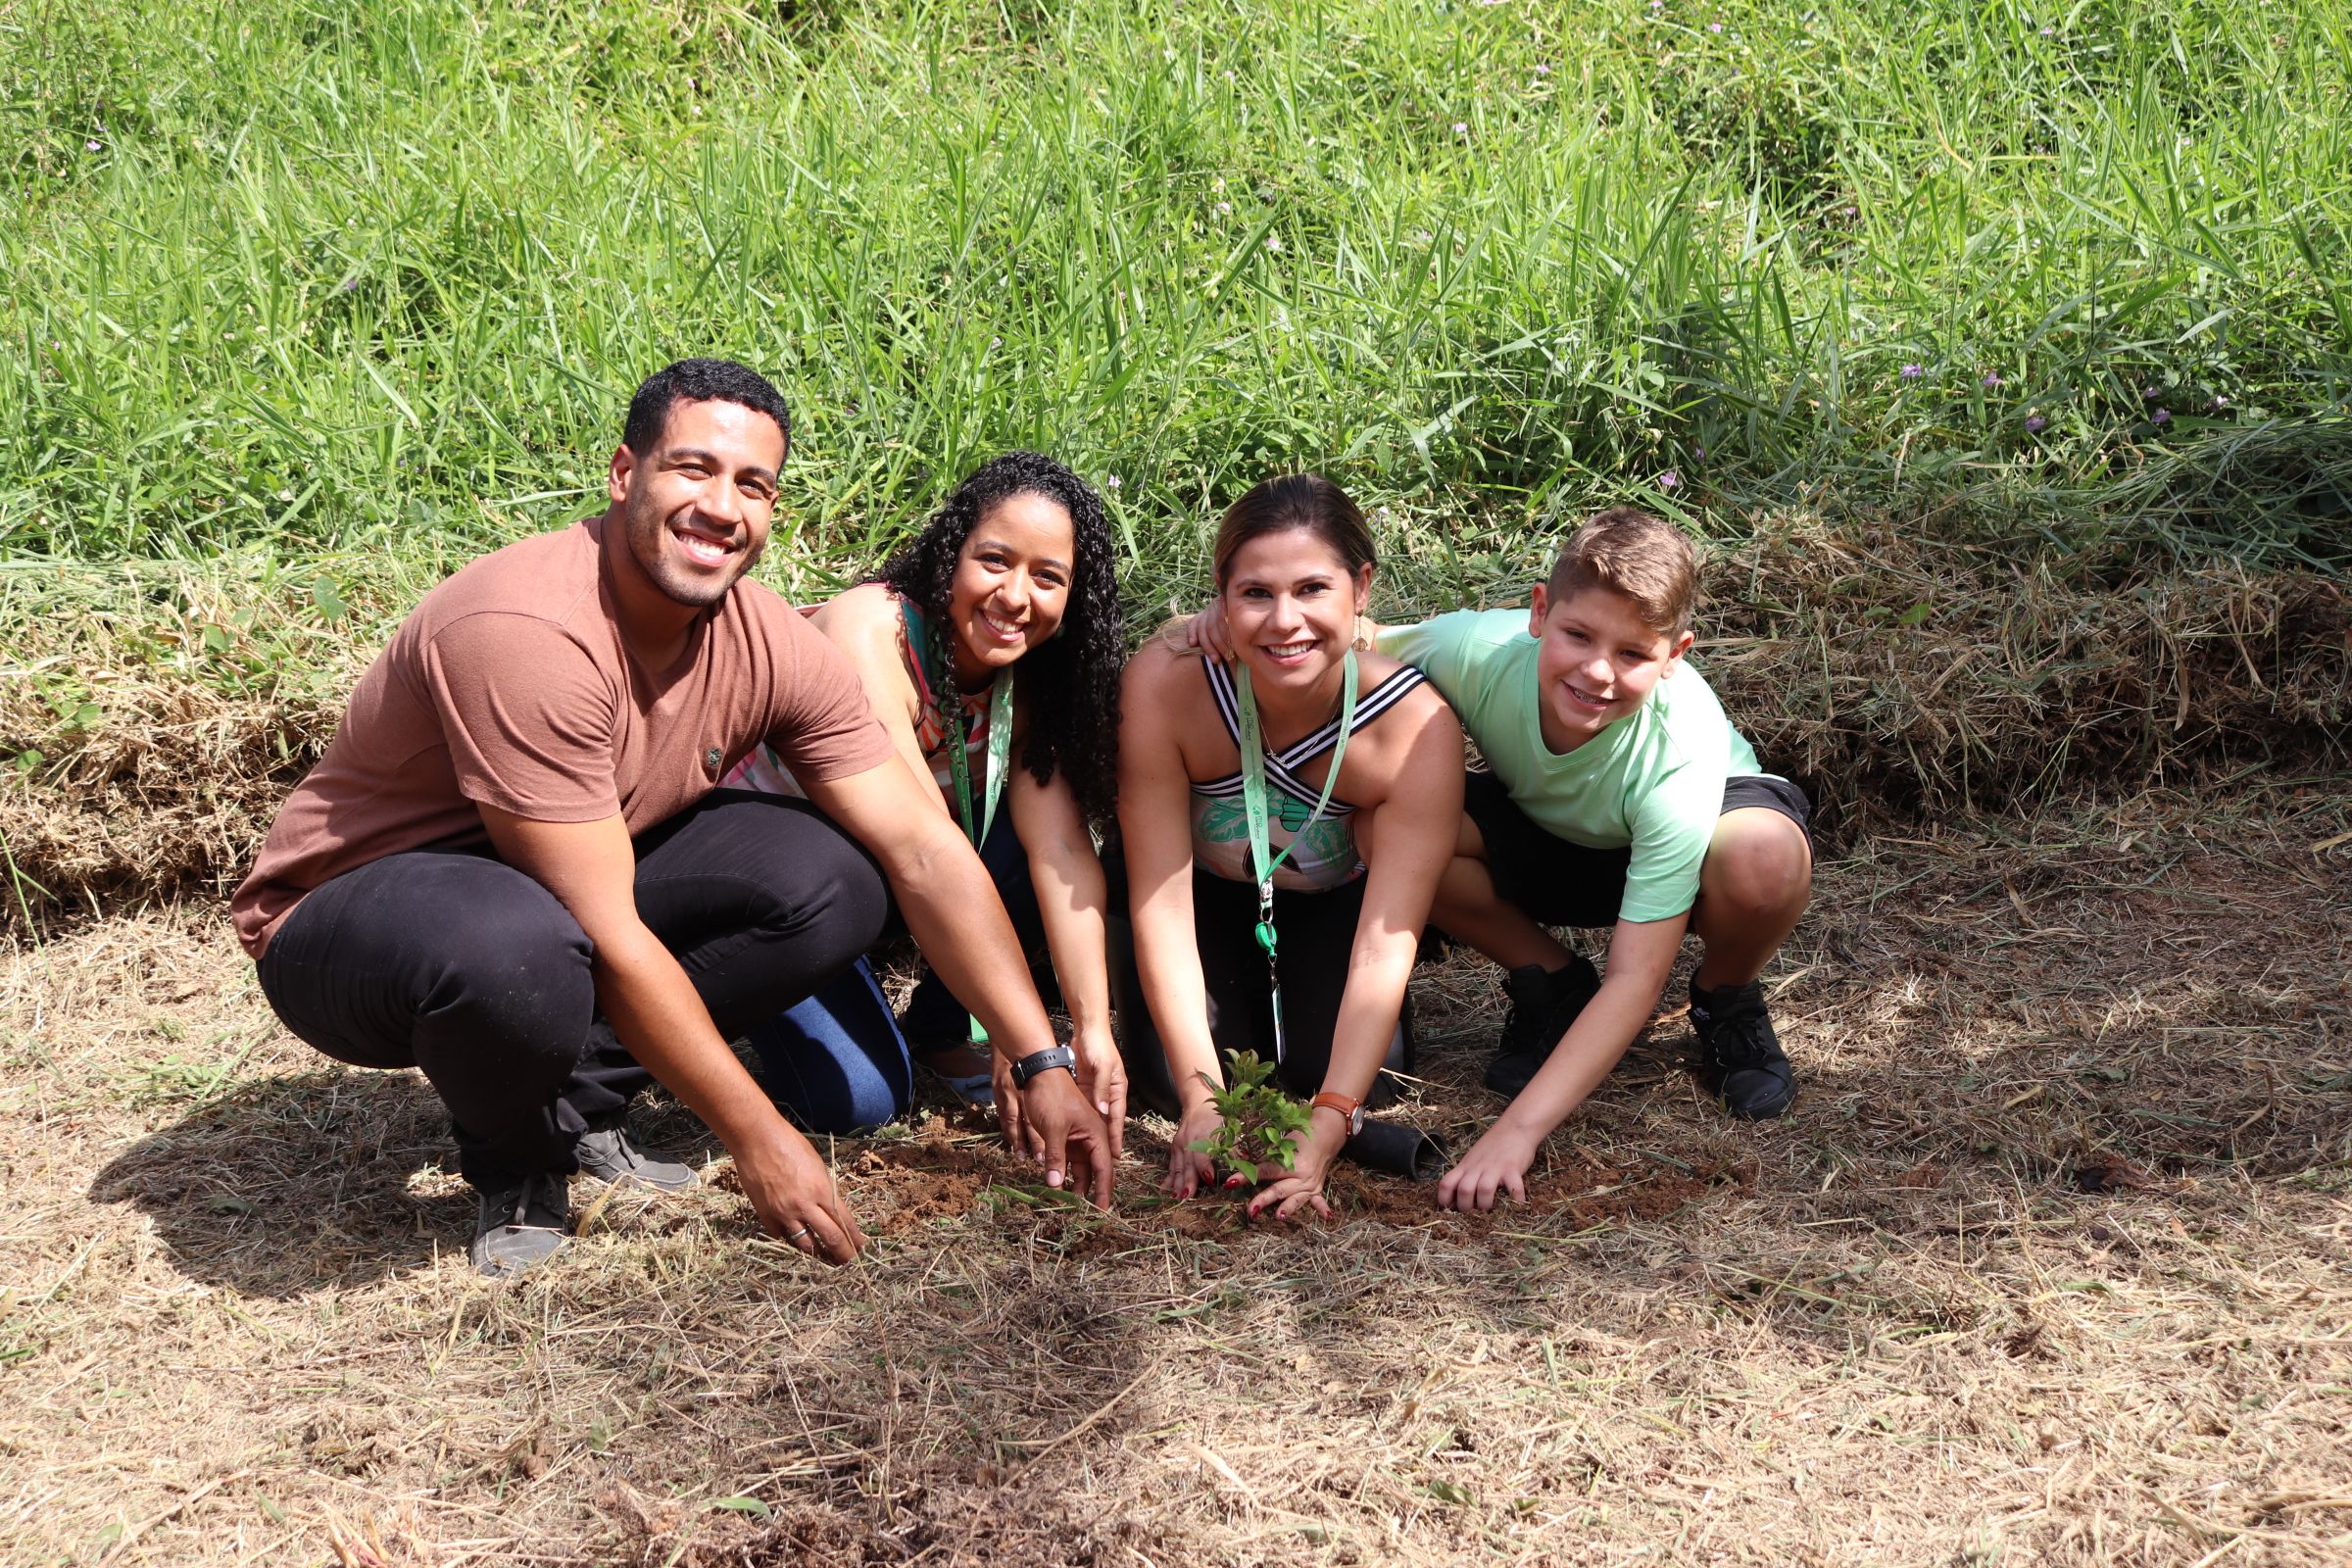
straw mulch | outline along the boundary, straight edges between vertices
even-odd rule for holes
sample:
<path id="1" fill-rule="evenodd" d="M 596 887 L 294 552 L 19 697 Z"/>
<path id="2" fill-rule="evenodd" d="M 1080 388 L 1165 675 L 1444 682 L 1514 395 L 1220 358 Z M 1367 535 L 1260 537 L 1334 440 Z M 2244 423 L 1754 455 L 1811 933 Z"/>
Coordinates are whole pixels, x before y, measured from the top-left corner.
<path id="1" fill-rule="evenodd" d="M 2172 568 L 1976 545 L 1923 543 L 1921 532 L 1789 515 L 1763 519 L 1751 544 L 1709 563 L 1700 665 L 1771 764 L 1805 781 L 1834 839 L 1856 810 L 1879 821 L 1955 805 L 2028 808 L 2082 788 L 2222 776 L 2252 760 L 2301 770 L 2341 767 L 2352 743 L 2352 604 L 2341 581 L 2317 573 Z M 0 680 L 0 761 L 34 748 L 45 760 L 21 782 L 0 775 L 0 838 L 23 880 L 0 892 L 0 919 L 61 930 L 98 910 L 181 895 L 221 896 L 242 873 L 285 791 L 324 747 L 359 669 L 430 577 L 395 562 L 376 579 L 355 565 L 343 592 L 374 631 L 320 625 L 310 585 L 121 566 L 107 579 L 80 572 L 0 605 L 13 651 Z M 1399 557 L 1397 583 L 1424 581 L 1429 564 Z M 1425 528 L 1408 554 L 1436 547 Z"/>
<path id="2" fill-rule="evenodd" d="M 1823 867 L 1816 910 L 1776 971 L 1777 1010 L 1803 1076 L 1795 1114 L 1764 1127 L 1729 1124 L 1680 1070 L 1688 1031 L 1671 1012 L 1549 1151 L 1531 1203 L 1485 1219 L 1436 1215 L 1415 1190 L 1350 1176 L 1333 1227 L 1245 1229 L 1227 1202 L 1153 1205 L 1148 1126 L 1108 1216 L 1063 1206 L 975 1129 L 944 1119 L 833 1152 L 845 1190 L 878 1236 L 860 1267 L 824 1272 L 751 1235 L 721 1159 L 693 1194 L 604 1202 L 564 1259 L 511 1288 L 476 1281 L 462 1257 L 469 1213 L 433 1102 L 414 1076 L 339 1070 L 284 1037 L 209 906 L 112 915 L 0 962 L 0 1155 L 15 1201 L 0 1258 L 0 1561 L 138 1564 L 984 1564 L 1636 1563 L 2307 1565 L 2352 1558 L 2352 1031 L 2342 982 L 2352 924 L 2352 801 L 2339 784 L 2271 780 L 2217 793 L 2081 798 L 2027 823 L 1956 812 L 1856 840 Z M 1475 1085 L 1496 1010 L 1493 971 L 1456 959 L 1416 980 L 1431 1047 L 1414 1117 L 1463 1139 L 1497 1108 Z M 674 1106 L 649 1109 L 650 1142 L 711 1153 Z"/>

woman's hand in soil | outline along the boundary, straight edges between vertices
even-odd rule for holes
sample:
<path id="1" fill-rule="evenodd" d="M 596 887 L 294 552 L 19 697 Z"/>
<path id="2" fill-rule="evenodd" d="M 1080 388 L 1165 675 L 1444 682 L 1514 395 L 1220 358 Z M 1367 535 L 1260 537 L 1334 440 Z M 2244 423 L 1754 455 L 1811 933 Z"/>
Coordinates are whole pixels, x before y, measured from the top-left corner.
<path id="1" fill-rule="evenodd" d="M 1202 1099 L 1184 1111 L 1170 1147 L 1168 1173 L 1162 1184 L 1164 1190 L 1178 1200 L 1191 1198 L 1214 1184 L 1214 1169 L 1210 1158 L 1190 1146 L 1214 1137 L 1224 1122 L 1214 1102 Z"/>
<path id="2" fill-rule="evenodd" d="M 737 1179 L 763 1228 L 797 1250 L 829 1264 L 846 1264 L 864 1247 L 866 1239 L 841 1199 L 827 1165 L 805 1137 L 786 1127 L 783 1136 L 736 1152 Z"/>
<path id="3" fill-rule="evenodd" d="M 1335 1112 L 1318 1111 L 1307 1133 L 1293 1136 L 1297 1151 L 1293 1166 L 1287 1171 L 1275 1165 L 1260 1166 L 1261 1180 L 1267 1183 L 1249 1202 L 1248 1215 L 1254 1219 L 1271 1210 L 1275 1218 L 1288 1220 L 1298 1217 L 1308 1208 L 1327 1221 L 1334 1215 L 1323 1194 L 1326 1172 L 1348 1135 Z"/>
<path id="4" fill-rule="evenodd" d="M 1110 1159 L 1115 1164 L 1123 1155 L 1123 1134 L 1128 1093 L 1127 1078 L 1123 1058 L 1108 1027 L 1097 1027 L 1076 1032 L 1071 1043 L 1076 1058 L 1075 1069 L 1081 1089 L 1103 1118 L 1109 1139 Z"/>
<path id="5" fill-rule="evenodd" d="M 1042 1149 L 1048 1187 L 1088 1191 L 1098 1206 L 1109 1207 L 1113 1173 L 1109 1134 L 1099 1112 L 1085 1099 L 1074 1076 L 1056 1067 L 1036 1075 L 1025 1089 L 1018 1091 L 1026 1138 Z"/>
<path id="6" fill-rule="evenodd" d="M 1437 1206 L 1466 1212 L 1492 1209 L 1503 1196 L 1522 1201 L 1526 1196 L 1524 1177 L 1533 1160 L 1537 1141 L 1497 1123 L 1478 1140 L 1459 1162 L 1441 1179 L 1437 1196 Z"/>

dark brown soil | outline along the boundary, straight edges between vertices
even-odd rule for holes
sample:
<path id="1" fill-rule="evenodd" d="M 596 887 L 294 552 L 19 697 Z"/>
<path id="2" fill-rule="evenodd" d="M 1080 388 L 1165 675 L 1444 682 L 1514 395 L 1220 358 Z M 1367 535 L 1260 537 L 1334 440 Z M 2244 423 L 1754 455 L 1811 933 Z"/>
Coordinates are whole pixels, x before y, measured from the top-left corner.
<path id="1" fill-rule="evenodd" d="M 1525 1200 L 1506 1200 L 1491 1211 L 1460 1213 L 1437 1207 L 1437 1183 L 1408 1181 L 1343 1163 L 1326 1180 L 1335 1222 L 1436 1228 L 1456 1236 L 1485 1237 L 1495 1229 L 1557 1215 L 1574 1231 L 1660 1219 L 1715 1196 L 1751 1189 L 1757 1176 L 1753 1161 L 1691 1163 L 1660 1154 L 1628 1166 L 1573 1158 L 1530 1179 Z M 869 1235 L 899 1237 L 936 1221 L 958 1219 L 988 1206 L 1015 1210 L 1024 1226 L 1046 1211 L 1065 1209 L 1077 1221 L 1087 1212 L 1070 1195 L 1045 1187 L 1035 1167 L 1015 1158 L 995 1136 L 934 1116 L 904 1137 L 871 1144 L 842 1164 L 844 1187 Z M 1180 1202 L 1128 1180 L 1102 1246 L 1116 1245 L 1122 1233 L 1170 1233 L 1196 1239 L 1224 1238 L 1284 1223 L 1247 1217 L 1248 1189 L 1223 1189 Z M 1134 1139 L 1156 1170 L 1160 1146 L 1147 1134 Z"/>

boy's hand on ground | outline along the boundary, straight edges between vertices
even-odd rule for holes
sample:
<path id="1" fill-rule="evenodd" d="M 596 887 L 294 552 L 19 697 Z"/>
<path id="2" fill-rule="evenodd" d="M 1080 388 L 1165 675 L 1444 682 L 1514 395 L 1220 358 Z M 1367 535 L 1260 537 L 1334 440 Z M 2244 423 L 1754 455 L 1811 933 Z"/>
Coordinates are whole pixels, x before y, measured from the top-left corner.
<path id="1" fill-rule="evenodd" d="M 1489 1129 L 1439 1184 L 1437 1206 L 1460 1211 L 1491 1210 L 1503 1195 L 1522 1201 L 1526 1196 L 1524 1177 L 1533 1160 L 1537 1140 L 1531 1140 L 1498 1124 Z"/>
<path id="2" fill-rule="evenodd" d="M 1078 1032 L 1071 1042 L 1076 1058 L 1075 1069 L 1082 1092 L 1103 1117 L 1109 1140 L 1109 1156 L 1114 1165 L 1123 1155 L 1123 1134 L 1128 1093 L 1127 1078 L 1123 1058 L 1109 1029 L 1098 1027 Z"/>
<path id="3" fill-rule="evenodd" d="M 764 1229 L 803 1252 L 836 1266 L 852 1260 L 867 1241 L 840 1197 L 829 1169 L 805 1137 L 785 1126 L 777 1137 L 756 1149 L 736 1152 L 737 1178 Z"/>
<path id="4" fill-rule="evenodd" d="M 1229 635 L 1221 600 L 1213 598 L 1191 617 L 1186 626 L 1185 635 L 1187 644 L 1221 662 L 1231 662 L 1235 656 L 1235 650 Z"/>
<path id="5" fill-rule="evenodd" d="M 1185 1111 L 1171 1143 L 1168 1173 L 1162 1184 L 1164 1190 L 1177 1199 L 1188 1199 L 1214 1183 L 1214 1168 L 1208 1156 L 1192 1149 L 1191 1144 L 1212 1138 L 1223 1124 L 1223 1117 L 1213 1102 L 1203 1100 Z"/>
<path id="6" fill-rule="evenodd" d="M 1110 1136 L 1100 1113 L 1087 1102 L 1074 1076 L 1057 1068 L 1038 1074 L 1019 1095 L 1028 1139 L 1042 1147 L 1048 1187 L 1079 1189 L 1083 1185 L 1099 1207 L 1109 1207 L 1113 1174 Z"/>

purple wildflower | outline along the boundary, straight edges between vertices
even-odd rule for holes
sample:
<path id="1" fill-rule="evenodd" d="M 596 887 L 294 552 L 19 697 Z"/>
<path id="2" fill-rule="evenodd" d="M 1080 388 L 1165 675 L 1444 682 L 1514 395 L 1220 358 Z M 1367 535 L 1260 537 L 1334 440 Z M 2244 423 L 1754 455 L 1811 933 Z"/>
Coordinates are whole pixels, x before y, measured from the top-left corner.
<path id="1" fill-rule="evenodd" d="M 1115 490 L 1121 486 L 1121 479 L 1114 473 L 1106 476 L 1105 481 L 1106 488 Z"/>
<path id="2" fill-rule="evenodd" d="M 2151 385 L 2143 387 L 2143 401 L 2154 402 L 2160 395 L 2160 389 Z"/>
<path id="3" fill-rule="evenodd" d="M 1703 461 L 1705 457 L 1705 450 L 1703 446 L 1694 444 L 1693 449 L 1694 458 Z"/>
<path id="4" fill-rule="evenodd" d="M 2161 425 L 2169 422 L 2172 416 L 2168 409 L 2157 407 L 2150 416 L 2153 423 Z"/>
<path id="5" fill-rule="evenodd" d="M 1457 136 L 1466 136 L 1470 127 L 1463 122 L 1454 122 L 1451 127 L 1453 134 Z"/>
<path id="6" fill-rule="evenodd" d="M 1719 22 L 1709 23 L 1709 32 L 1716 34 L 1721 34 L 1724 30 L 1724 24 Z"/>
<path id="7" fill-rule="evenodd" d="M 1995 371 L 1987 371 L 1983 378 L 1983 385 L 1989 389 L 2001 387 L 2005 384 L 2003 378 Z"/>
<path id="8" fill-rule="evenodd" d="M 2028 416 L 2024 422 L 2026 430 L 2030 433 L 2038 433 L 2047 426 L 2048 421 L 2044 416 L 2034 414 Z"/>
<path id="9" fill-rule="evenodd" d="M 102 142 L 96 139 L 88 139 L 85 143 L 85 150 L 92 153 L 100 152 L 103 146 Z"/>
<path id="10" fill-rule="evenodd" d="M 1901 367 L 1899 374 L 1903 380 L 1914 380 L 1924 376 L 1924 367 L 1917 363 L 1907 363 Z"/>
<path id="11" fill-rule="evenodd" d="M 1552 69 L 1548 64 L 1539 63 L 1533 68 L 1535 74 L 1541 76 L 1550 74 Z"/>
<path id="12" fill-rule="evenodd" d="M 1664 490 L 1670 490 L 1680 486 L 1681 478 L 1677 470 L 1670 469 L 1664 471 L 1659 475 L 1658 482 L 1659 487 Z"/>
<path id="13" fill-rule="evenodd" d="M 1232 204 L 1228 201 L 1221 201 L 1215 203 L 1215 211 L 1221 215 L 1229 215 L 1233 212 Z"/>

